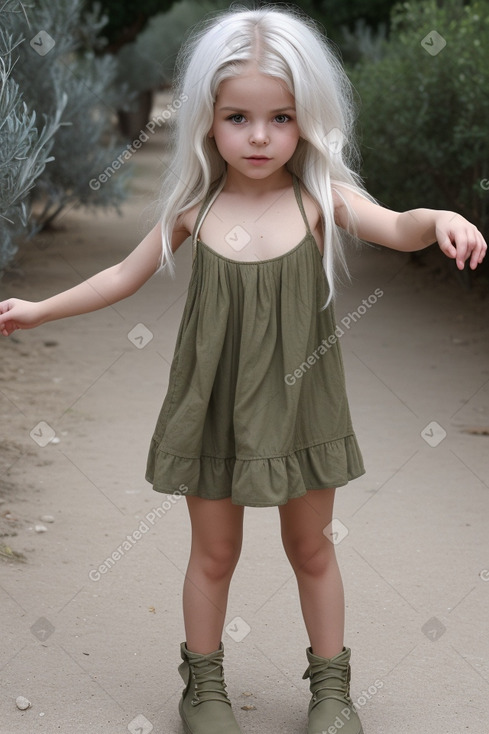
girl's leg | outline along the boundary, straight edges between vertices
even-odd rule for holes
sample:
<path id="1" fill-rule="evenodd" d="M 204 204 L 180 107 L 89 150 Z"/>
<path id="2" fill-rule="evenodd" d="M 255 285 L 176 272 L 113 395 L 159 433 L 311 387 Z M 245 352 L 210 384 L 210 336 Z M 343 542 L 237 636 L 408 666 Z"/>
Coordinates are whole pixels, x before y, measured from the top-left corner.
<path id="1" fill-rule="evenodd" d="M 335 546 L 323 533 L 323 529 L 332 521 L 332 517 L 335 489 L 328 488 L 321 490 L 310 490 L 302 497 L 290 500 L 287 504 L 279 506 L 283 546 L 297 578 L 300 600 L 303 615 L 313 654 L 328 658 L 335 656 L 343 650 L 344 622 L 344 594 L 342 581 L 335 553 Z"/>
<path id="2" fill-rule="evenodd" d="M 191 522 L 192 538 L 190 555 L 183 590 L 183 609 L 187 649 L 196 653 L 207 654 L 218 649 L 221 641 L 227 605 L 229 585 L 241 551 L 244 507 L 231 504 L 231 498 L 219 500 L 209 500 L 189 496 L 186 498 Z"/>

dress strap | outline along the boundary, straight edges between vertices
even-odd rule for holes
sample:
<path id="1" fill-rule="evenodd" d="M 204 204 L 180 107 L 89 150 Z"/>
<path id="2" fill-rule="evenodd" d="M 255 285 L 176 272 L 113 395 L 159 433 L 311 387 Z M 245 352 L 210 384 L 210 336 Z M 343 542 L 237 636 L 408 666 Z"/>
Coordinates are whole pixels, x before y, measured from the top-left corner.
<path id="1" fill-rule="evenodd" d="M 300 187 L 300 182 L 296 174 L 292 173 L 294 189 L 298 206 L 300 210 L 306 226 L 307 233 L 311 234 L 310 227 L 307 219 L 304 207 Z"/>
<path id="2" fill-rule="evenodd" d="M 197 216 L 192 234 L 192 263 L 194 262 L 197 252 L 197 240 L 199 231 L 202 223 L 209 210 L 223 187 L 226 180 L 226 172 L 216 188 L 214 191 L 212 184 L 204 199 Z"/>

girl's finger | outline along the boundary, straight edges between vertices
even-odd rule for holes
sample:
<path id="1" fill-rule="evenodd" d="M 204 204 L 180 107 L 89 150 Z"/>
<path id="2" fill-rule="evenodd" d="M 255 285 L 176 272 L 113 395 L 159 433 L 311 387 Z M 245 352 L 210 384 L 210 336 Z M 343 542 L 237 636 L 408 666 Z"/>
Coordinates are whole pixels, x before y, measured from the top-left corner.
<path id="1" fill-rule="evenodd" d="M 480 232 L 478 232 L 476 245 L 472 254 L 473 267 L 476 268 L 483 260 L 486 253 L 487 247 L 486 242 Z"/>
<path id="2" fill-rule="evenodd" d="M 486 254 L 487 250 L 487 244 L 484 238 L 480 232 L 478 233 L 480 244 L 480 253 L 478 262 L 481 263 L 483 260 Z"/>
<path id="3" fill-rule="evenodd" d="M 456 261 L 457 267 L 461 270 L 463 269 L 466 260 L 469 254 L 467 236 L 462 241 L 458 240 L 456 246 L 457 255 L 456 256 Z"/>
<path id="4" fill-rule="evenodd" d="M 439 237 L 438 241 L 440 248 L 447 256 L 451 258 L 455 258 L 457 254 L 457 251 L 447 234 L 445 234 Z"/>
<path id="5" fill-rule="evenodd" d="M 477 241 L 476 241 L 473 246 L 473 247 L 470 259 L 470 265 L 471 269 L 475 269 L 476 268 L 480 258 L 481 250 L 481 243 Z"/>

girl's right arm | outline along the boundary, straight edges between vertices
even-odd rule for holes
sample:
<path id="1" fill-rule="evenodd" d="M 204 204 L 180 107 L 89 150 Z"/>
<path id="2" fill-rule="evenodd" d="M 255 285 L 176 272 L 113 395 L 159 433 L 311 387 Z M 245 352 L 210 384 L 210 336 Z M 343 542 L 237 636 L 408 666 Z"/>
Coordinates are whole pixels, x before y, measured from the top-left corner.
<path id="1" fill-rule="evenodd" d="M 32 328 L 49 321 L 90 312 L 113 304 L 135 293 L 156 271 L 160 262 L 162 247 L 160 222 L 155 226 L 133 251 L 122 261 L 115 265 L 98 273 L 76 286 L 40 302 L 33 302 L 12 298 L 0 303 L 0 333 L 7 336 L 17 329 L 25 329 Z M 174 230 L 172 238 L 172 252 L 190 235 L 186 228 L 180 226 Z"/>

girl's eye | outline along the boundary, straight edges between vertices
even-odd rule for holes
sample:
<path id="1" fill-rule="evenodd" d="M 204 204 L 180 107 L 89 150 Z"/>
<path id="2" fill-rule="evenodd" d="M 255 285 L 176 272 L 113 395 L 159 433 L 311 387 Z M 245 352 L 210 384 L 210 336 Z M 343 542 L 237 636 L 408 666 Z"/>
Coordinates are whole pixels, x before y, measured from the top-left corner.
<path id="1" fill-rule="evenodd" d="M 231 115 L 226 119 L 231 121 L 236 124 L 241 124 L 245 119 L 244 115 L 240 113 L 236 113 Z M 276 115 L 274 119 L 280 124 L 283 124 L 292 118 L 288 115 L 284 114 Z"/>
<path id="2" fill-rule="evenodd" d="M 237 120 L 234 118 L 242 118 L 244 121 L 244 117 L 241 113 L 237 113 L 232 115 L 227 118 L 229 120 L 231 120 L 237 124 L 238 124 L 242 121 L 241 120 Z"/>

